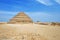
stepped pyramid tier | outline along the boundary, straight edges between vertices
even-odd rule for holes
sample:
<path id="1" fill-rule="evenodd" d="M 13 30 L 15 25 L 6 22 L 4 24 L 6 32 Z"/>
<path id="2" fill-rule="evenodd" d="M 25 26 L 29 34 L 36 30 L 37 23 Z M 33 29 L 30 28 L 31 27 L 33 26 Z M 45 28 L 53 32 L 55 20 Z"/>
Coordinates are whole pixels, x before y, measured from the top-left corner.
<path id="1" fill-rule="evenodd" d="M 16 22 L 16 24 L 23 23 L 33 23 L 32 19 L 27 15 L 23 12 L 21 12 L 19 13 L 8 22 L 9 23 L 15 24 Z"/>

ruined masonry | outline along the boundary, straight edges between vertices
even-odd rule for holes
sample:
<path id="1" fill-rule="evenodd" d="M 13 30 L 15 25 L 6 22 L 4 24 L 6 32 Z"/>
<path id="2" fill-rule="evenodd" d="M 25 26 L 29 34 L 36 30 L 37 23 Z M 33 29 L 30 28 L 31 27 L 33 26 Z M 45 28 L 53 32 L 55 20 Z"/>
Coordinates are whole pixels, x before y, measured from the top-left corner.
<path id="1" fill-rule="evenodd" d="M 9 23 L 14 24 L 25 23 L 33 23 L 32 19 L 23 12 L 21 12 L 19 13 L 8 22 Z"/>

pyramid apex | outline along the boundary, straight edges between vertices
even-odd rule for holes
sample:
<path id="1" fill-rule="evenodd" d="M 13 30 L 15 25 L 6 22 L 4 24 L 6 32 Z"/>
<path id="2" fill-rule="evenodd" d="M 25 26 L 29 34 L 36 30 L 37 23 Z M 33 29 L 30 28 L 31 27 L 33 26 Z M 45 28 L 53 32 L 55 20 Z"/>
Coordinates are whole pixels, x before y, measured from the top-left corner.
<path id="1" fill-rule="evenodd" d="M 23 12 L 18 12 L 21 13 L 25 13 Z"/>
<path id="2" fill-rule="evenodd" d="M 19 12 L 16 16 L 22 16 L 25 15 L 23 16 L 27 15 L 23 12 Z"/>
<path id="3" fill-rule="evenodd" d="M 17 15 L 25 14 L 24 15 L 26 14 L 24 12 L 19 12 Z"/>

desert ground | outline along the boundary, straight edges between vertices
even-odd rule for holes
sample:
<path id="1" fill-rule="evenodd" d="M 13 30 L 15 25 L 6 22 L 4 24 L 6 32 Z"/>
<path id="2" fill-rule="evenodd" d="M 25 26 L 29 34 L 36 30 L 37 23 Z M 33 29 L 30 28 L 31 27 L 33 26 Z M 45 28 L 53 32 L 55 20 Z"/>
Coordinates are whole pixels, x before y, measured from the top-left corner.
<path id="1" fill-rule="evenodd" d="M 60 26 L 56 26 L 46 25 L 32 24 L 0 24 L 0 40 L 60 40 Z"/>

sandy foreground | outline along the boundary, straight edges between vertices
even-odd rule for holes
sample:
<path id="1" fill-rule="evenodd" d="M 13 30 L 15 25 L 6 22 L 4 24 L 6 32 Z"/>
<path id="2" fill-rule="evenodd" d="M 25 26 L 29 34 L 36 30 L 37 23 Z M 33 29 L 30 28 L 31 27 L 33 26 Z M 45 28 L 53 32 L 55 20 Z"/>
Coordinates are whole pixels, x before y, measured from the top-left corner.
<path id="1" fill-rule="evenodd" d="M 0 27 L 0 40 L 60 40 L 60 26 L 54 26 L 44 25 L 32 24 L 1 24 Z"/>

